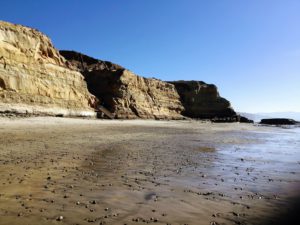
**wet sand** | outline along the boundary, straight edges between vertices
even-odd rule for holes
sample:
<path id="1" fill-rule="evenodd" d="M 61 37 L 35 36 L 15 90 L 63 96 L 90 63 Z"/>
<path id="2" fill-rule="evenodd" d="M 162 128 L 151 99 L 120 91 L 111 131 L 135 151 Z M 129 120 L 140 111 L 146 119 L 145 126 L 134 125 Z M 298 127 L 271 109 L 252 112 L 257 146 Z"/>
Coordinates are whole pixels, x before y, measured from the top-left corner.
<path id="1" fill-rule="evenodd" d="M 92 224 L 204 224 L 210 225 L 225 224 L 265 224 L 284 221 L 295 215 L 293 210 L 300 193 L 300 130 L 271 127 L 261 127 L 248 124 L 214 124 L 197 121 L 114 121 L 56 118 L 34 118 L 12 119 L 0 118 L 0 225 L 68 224 L 77 225 Z"/>

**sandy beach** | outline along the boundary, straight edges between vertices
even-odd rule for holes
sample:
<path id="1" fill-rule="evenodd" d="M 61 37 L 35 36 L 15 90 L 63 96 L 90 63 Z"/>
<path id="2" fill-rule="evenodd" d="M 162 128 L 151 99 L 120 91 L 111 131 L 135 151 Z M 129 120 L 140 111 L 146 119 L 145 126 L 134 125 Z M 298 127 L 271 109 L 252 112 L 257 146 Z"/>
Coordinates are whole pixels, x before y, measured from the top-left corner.
<path id="1" fill-rule="evenodd" d="M 287 220 L 294 215 L 295 205 L 300 193 L 300 129 L 287 129 L 235 123 L 225 124 L 213 124 L 209 122 L 193 121 L 153 121 L 137 120 L 127 121 L 35 117 L 15 119 L 0 118 L 0 225 L 68 224 L 73 225 L 96 224 L 170 224 L 174 225 L 193 224 L 215 225 L 220 224 L 272 224 Z"/>

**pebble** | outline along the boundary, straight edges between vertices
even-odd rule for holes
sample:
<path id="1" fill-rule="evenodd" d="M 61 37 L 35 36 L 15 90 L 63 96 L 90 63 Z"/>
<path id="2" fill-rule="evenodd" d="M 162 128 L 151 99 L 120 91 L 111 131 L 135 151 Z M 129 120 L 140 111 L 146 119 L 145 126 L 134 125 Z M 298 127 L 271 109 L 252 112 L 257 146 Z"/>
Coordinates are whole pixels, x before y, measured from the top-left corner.
<path id="1" fill-rule="evenodd" d="M 218 225 L 218 223 L 214 221 L 212 221 L 211 220 L 210 225 Z"/>
<path id="2" fill-rule="evenodd" d="M 63 216 L 59 216 L 59 218 L 58 216 L 56 220 L 59 221 L 61 221 L 65 218 Z"/>
<path id="3" fill-rule="evenodd" d="M 235 212 L 232 212 L 233 215 L 239 217 L 239 214 Z"/>

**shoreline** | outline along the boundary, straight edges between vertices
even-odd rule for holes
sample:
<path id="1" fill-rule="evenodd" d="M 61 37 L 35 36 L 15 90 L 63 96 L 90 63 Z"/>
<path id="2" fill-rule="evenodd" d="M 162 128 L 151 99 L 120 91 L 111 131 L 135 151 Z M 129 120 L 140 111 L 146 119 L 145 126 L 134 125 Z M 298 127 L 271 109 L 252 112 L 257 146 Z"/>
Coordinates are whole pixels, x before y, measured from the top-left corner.
<path id="1" fill-rule="evenodd" d="M 0 225 L 17 224 L 146 224 L 256 224 L 276 222 L 282 213 L 286 213 L 292 205 L 291 199 L 297 199 L 300 185 L 300 167 L 298 131 L 291 129 L 279 129 L 275 127 L 265 127 L 240 123 L 204 123 L 200 121 L 112 120 L 48 117 L 36 117 L 9 119 L 0 117 L 0 183 L 2 187 L 0 191 Z"/>

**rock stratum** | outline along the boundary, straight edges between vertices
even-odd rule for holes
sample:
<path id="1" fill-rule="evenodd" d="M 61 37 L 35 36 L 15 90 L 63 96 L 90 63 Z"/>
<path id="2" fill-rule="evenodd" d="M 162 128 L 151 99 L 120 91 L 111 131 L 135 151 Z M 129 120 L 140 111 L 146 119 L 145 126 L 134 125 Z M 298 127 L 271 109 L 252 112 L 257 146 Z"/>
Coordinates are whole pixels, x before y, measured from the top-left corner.
<path id="1" fill-rule="evenodd" d="M 49 38 L 40 32 L 34 29 L 1 21 L 0 22 L 0 112 L 7 112 L 52 115 L 79 116 L 94 116 L 95 113 L 93 108 L 96 102 L 96 98 L 89 93 L 83 77 L 80 73 L 70 68 L 65 60 L 53 46 Z"/>
<path id="2" fill-rule="evenodd" d="M 61 54 L 79 71 L 83 74 L 87 83 L 89 91 L 99 99 L 101 105 L 107 109 L 112 114 L 114 118 L 123 119 L 133 119 L 137 118 L 154 119 L 180 119 L 184 117 L 180 114 L 184 109 L 180 101 L 180 97 L 175 89 L 174 85 L 157 79 L 151 79 L 138 76 L 126 69 L 116 64 L 91 58 L 91 57 L 72 51 L 60 51 Z"/>

